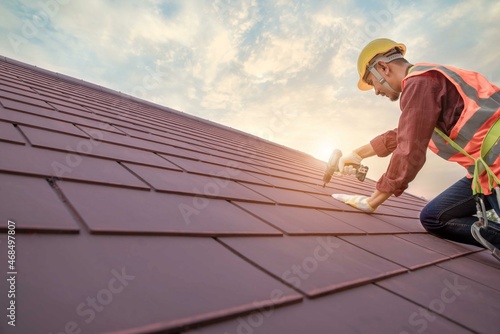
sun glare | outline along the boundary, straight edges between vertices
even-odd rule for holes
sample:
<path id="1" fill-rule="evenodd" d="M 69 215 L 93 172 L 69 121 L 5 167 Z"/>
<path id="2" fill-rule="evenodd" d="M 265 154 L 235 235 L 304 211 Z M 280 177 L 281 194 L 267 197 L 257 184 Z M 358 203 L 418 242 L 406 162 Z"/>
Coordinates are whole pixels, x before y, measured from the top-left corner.
<path id="1" fill-rule="evenodd" d="M 314 157 L 322 161 L 327 162 L 331 154 L 334 149 L 338 148 L 336 145 L 336 141 L 330 138 L 329 139 L 325 139 L 314 147 L 311 153 Z"/>

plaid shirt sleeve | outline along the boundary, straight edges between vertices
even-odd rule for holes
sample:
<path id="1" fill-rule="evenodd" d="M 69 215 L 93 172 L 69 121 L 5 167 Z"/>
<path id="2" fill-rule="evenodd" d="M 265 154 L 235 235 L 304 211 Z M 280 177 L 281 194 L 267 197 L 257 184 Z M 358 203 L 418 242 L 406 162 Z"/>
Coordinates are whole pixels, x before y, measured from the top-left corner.
<path id="1" fill-rule="evenodd" d="M 443 103 L 447 97 L 447 86 L 445 77 L 434 72 L 409 78 L 401 95 L 400 104 L 402 113 L 400 117 L 397 130 L 390 131 L 374 139 L 372 144 L 377 154 L 383 156 L 389 154 L 392 149 L 392 156 L 387 170 L 378 181 L 376 186 L 378 190 L 387 193 L 391 193 L 397 196 L 401 195 L 423 166 L 426 160 L 426 151 L 435 126 L 439 123 L 443 110 Z"/>
<path id="2" fill-rule="evenodd" d="M 376 137 L 370 141 L 370 143 L 378 157 L 385 157 L 392 153 L 396 149 L 397 145 L 397 127 L 396 129 L 387 131 L 387 132 Z"/>

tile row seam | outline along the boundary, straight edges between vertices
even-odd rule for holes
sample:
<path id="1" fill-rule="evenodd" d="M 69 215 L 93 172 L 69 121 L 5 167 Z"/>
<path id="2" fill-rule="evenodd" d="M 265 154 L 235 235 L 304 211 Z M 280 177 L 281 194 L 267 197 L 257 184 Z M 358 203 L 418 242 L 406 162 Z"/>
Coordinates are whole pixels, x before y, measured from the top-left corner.
<path id="1" fill-rule="evenodd" d="M 443 266 L 439 265 L 443 263 L 439 263 L 435 265 L 442 269 L 465 278 L 490 289 L 500 292 L 500 288 L 496 288 L 486 285 L 480 281 L 477 280 L 463 275 L 452 270 L 448 268 L 442 267 Z M 476 261 L 473 259 L 468 259 L 469 260 L 483 264 L 480 262 Z M 467 259 L 466 255 L 470 255 L 469 254 L 465 254 L 465 255 L 459 257 L 463 257 Z M 486 266 L 488 265 L 484 264 L 482 265 L 486 265 Z M 500 270 L 499 268 L 499 272 L 500 274 Z"/>
<path id="2" fill-rule="evenodd" d="M 238 208 L 252 216 L 261 221 L 267 225 L 283 233 L 284 234 L 288 235 L 288 233 L 284 230 L 260 217 L 252 212 L 237 204 L 232 201 L 228 200 L 229 203 L 234 206 Z"/>
<path id="3" fill-rule="evenodd" d="M 115 160 L 118 165 L 119 165 L 127 171 L 132 175 L 149 187 L 149 191 L 152 192 L 156 192 L 156 190 L 153 186 L 153 185 L 148 182 L 143 178 L 125 165 L 125 163 L 121 161 L 117 161 Z"/>
<path id="4" fill-rule="evenodd" d="M 225 243 L 218 237 L 212 237 L 217 242 L 223 247 L 244 261 L 257 269 L 262 272 L 271 277 L 281 284 L 283 284 L 288 287 L 295 291 L 304 297 L 308 298 L 307 294 L 300 290 L 292 284 L 286 281 L 281 278 L 255 262 L 242 254 Z"/>
<path id="5" fill-rule="evenodd" d="M 24 140 L 25 140 L 28 147 L 33 147 L 33 146 L 32 142 L 31 142 L 26 134 L 22 131 L 21 127 L 19 127 L 17 123 L 11 123 L 16 129 L 20 134 Z"/>
<path id="6" fill-rule="evenodd" d="M 384 260 L 392 263 L 396 265 L 409 271 L 414 271 L 423 268 L 435 265 L 435 264 L 443 262 L 448 261 L 451 259 L 450 257 L 439 253 L 434 251 L 433 252 L 440 255 L 442 255 L 445 257 L 442 259 L 436 260 L 426 263 L 416 266 L 418 267 L 413 266 L 412 268 L 406 266 L 398 263 L 394 261 L 380 255 L 374 252 L 355 244 L 344 238 L 346 236 L 338 236 L 338 238 L 343 240 L 343 241 L 348 243 L 357 248 L 367 252 L 380 258 Z M 424 247 L 419 246 L 422 248 Z M 402 240 L 405 241 L 407 240 Z"/>
<path id="7" fill-rule="evenodd" d="M 60 199 L 64 206 L 68 211 L 70 215 L 74 220 L 76 224 L 88 234 L 92 233 L 91 232 L 90 226 L 87 225 L 76 209 L 71 203 L 57 184 L 58 180 L 54 178 L 47 178 L 46 180 L 59 199 Z"/>
<path id="8" fill-rule="evenodd" d="M 469 255 L 474 252 L 473 250 L 469 250 L 465 249 L 465 253 L 461 253 L 454 255 L 450 255 L 444 254 L 444 253 L 437 250 L 431 249 L 431 248 L 424 245 L 418 244 L 417 242 L 410 240 L 405 239 L 400 237 L 397 235 L 394 236 L 398 237 L 398 238 L 411 243 L 419 246 L 424 248 L 435 252 L 446 256 L 450 259 L 452 259 L 467 255 Z M 423 232 L 419 234 L 431 235 L 431 234 L 427 232 Z"/>
<path id="9" fill-rule="evenodd" d="M 438 313 L 433 310 L 427 305 L 423 305 L 418 302 L 398 293 L 394 291 L 379 284 L 381 282 L 379 281 L 380 282 L 376 282 L 372 283 L 374 284 L 378 287 L 392 294 L 409 302 L 418 307 L 420 307 L 430 312 L 439 317 L 441 317 L 463 328 L 468 330 L 472 333 L 477 333 L 477 332 L 463 324 L 460 323 L 446 316 L 442 313 Z"/>

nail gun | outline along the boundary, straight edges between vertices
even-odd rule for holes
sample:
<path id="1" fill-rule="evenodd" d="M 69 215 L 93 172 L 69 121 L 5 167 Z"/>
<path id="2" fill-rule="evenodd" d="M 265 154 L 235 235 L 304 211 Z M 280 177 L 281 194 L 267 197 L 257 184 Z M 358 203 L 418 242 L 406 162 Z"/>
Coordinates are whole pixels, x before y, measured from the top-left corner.
<path id="1" fill-rule="evenodd" d="M 339 161 L 342 156 L 342 152 L 336 148 L 331 154 L 328 162 L 326 168 L 325 173 L 323 177 L 323 187 L 325 187 L 327 183 L 329 183 L 334 173 L 340 173 L 338 166 Z M 355 174 L 356 178 L 360 181 L 364 181 L 369 168 L 368 166 L 353 164 L 347 164 L 344 166 L 352 166 L 355 170 Z"/>

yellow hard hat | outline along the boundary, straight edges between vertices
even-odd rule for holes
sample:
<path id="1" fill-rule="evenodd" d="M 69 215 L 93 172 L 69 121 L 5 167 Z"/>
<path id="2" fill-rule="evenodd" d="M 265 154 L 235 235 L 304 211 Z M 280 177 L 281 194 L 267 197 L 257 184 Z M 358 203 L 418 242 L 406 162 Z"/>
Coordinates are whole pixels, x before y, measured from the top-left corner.
<path id="1" fill-rule="evenodd" d="M 404 44 L 398 43 L 390 39 L 384 38 L 380 38 L 372 41 L 365 46 L 359 55 L 357 64 L 359 76 L 358 87 L 361 90 L 369 90 L 374 87 L 366 83 L 363 79 L 365 76 L 367 68 L 371 60 L 376 56 L 380 54 L 383 54 L 394 48 L 400 49 L 403 57 L 406 51 L 406 47 Z"/>

